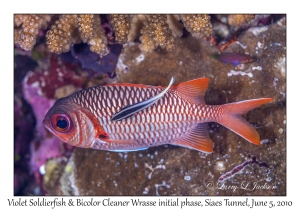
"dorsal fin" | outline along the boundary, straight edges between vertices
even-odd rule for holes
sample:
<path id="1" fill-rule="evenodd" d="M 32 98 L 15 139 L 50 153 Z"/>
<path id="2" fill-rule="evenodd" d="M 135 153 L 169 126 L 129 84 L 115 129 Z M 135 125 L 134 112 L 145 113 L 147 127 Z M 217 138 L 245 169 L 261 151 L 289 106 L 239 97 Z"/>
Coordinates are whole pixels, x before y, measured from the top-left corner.
<path id="1" fill-rule="evenodd" d="M 185 82 L 180 83 L 176 85 L 174 85 L 170 88 L 177 91 L 184 96 L 190 99 L 194 102 L 200 104 L 205 104 L 204 98 L 206 90 L 207 90 L 209 79 L 207 78 L 200 78 L 196 79 Z"/>
<path id="2" fill-rule="evenodd" d="M 208 132 L 207 123 L 200 123 L 202 124 L 197 124 L 192 130 L 192 131 L 185 136 L 177 140 L 173 143 L 171 144 L 176 145 L 177 145 L 191 149 L 194 149 L 203 152 L 208 153 L 212 153 L 213 151 L 213 143 L 211 139 L 209 137 Z"/>

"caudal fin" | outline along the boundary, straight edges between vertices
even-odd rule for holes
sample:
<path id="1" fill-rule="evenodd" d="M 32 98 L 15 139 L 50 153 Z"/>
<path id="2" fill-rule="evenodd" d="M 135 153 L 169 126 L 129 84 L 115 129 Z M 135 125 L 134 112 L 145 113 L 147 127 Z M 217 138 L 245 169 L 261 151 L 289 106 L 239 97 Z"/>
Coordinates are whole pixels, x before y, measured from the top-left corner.
<path id="1" fill-rule="evenodd" d="M 245 114 L 249 111 L 262 105 L 270 102 L 274 100 L 273 98 L 261 98 L 259 99 L 255 99 L 249 100 L 223 105 L 224 111 L 224 116 L 222 119 L 218 120 L 218 122 L 242 137 L 251 142 L 254 144 L 259 145 L 260 143 L 260 139 L 259 135 L 253 126 L 246 121 L 241 115 Z"/>

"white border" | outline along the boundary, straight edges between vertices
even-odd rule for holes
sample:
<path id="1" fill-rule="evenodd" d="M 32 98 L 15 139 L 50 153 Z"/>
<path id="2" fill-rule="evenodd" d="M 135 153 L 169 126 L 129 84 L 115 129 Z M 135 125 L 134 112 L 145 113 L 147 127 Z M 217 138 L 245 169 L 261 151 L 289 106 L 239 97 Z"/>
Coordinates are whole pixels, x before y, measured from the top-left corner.
<path id="1" fill-rule="evenodd" d="M 13 14 L 16 13 L 121 13 L 210 13 L 214 14 L 221 13 L 287 13 L 287 87 L 288 91 L 287 110 L 287 190 L 287 196 L 273 197 L 251 197 L 260 200 L 271 200 L 276 201 L 283 200 L 293 200 L 293 210 L 296 206 L 300 207 L 299 194 L 300 185 L 297 179 L 300 173 L 299 166 L 298 154 L 300 138 L 298 133 L 299 127 L 298 117 L 299 97 L 298 84 L 300 68 L 299 55 L 299 17 L 297 4 L 292 3 L 296 1 L 265 1 L 259 0 L 243 1 L 239 0 L 229 1 L 222 1 L 218 0 L 210 1 L 163 1 L 159 0 L 143 1 L 123 1 L 119 0 L 95 1 L 86 0 L 82 1 L 69 1 L 55 0 L 47 1 L 19 0 L 17 1 L 1 1 L 0 6 L 1 14 L 0 18 L 1 36 L 1 55 L 0 59 L 1 63 L 0 69 L 1 75 L 0 89 L 1 105 L 0 114 L 1 118 L 0 123 L 1 136 L 0 169 L 0 207 L 8 206 L 7 198 L 13 198 Z M 124 200 L 129 200 L 131 197 L 113 197 L 113 199 Z M 158 198 L 152 197 L 139 197 L 145 200 L 158 200 Z M 207 197 L 213 200 L 222 200 L 226 197 Z M 230 199 L 237 200 L 245 199 L 240 197 L 230 197 Z M 204 200 L 204 197 L 191 197 L 189 198 Z M 74 207 L 71 209 L 80 209 L 80 207 Z M 32 209 L 32 207 L 25 207 L 25 209 Z M 115 206 L 113 209 L 120 208 Z M 65 197 L 67 200 L 71 197 Z M 84 198 L 88 200 L 88 196 Z M 172 207 L 164 207 L 170 209 Z"/>

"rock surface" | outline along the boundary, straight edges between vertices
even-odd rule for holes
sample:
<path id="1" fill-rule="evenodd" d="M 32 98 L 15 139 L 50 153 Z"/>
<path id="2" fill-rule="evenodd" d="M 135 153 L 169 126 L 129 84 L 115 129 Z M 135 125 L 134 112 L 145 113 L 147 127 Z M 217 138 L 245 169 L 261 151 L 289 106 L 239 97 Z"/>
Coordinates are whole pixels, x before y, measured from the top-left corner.
<path id="1" fill-rule="evenodd" d="M 219 124 L 211 123 L 209 127 L 210 131 L 210 136 L 214 143 L 214 154 L 206 154 L 196 151 L 174 146 L 164 146 L 154 147 L 144 151 L 127 153 L 117 153 L 77 148 L 70 159 L 68 165 L 69 170 L 65 171 L 58 185 L 51 190 L 52 194 L 85 195 L 282 195 L 286 195 L 286 80 L 285 76 L 286 46 L 286 32 L 285 17 L 272 25 L 248 29 L 245 33 L 237 37 L 237 41 L 231 44 L 225 51 L 248 54 L 255 58 L 255 62 L 234 66 L 230 64 L 225 64 L 213 58 L 211 53 L 218 53 L 218 49 L 204 40 L 189 36 L 175 40 L 176 49 L 171 52 L 157 50 L 148 54 L 141 53 L 137 43 L 125 45 L 117 66 L 117 82 L 138 83 L 153 85 L 167 85 L 171 77 L 175 77 L 177 83 L 200 77 L 206 77 L 210 79 L 209 86 L 205 98 L 207 104 L 222 104 L 263 97 L 273 97 L 274 101 L 248 113 L 245 118 L 256 127 L 261 139 L 261 145 L 257 146 L 248 142 Z M 225 178 L 223 182 L 219 182 L 227 172 L 234 174 Z"/>

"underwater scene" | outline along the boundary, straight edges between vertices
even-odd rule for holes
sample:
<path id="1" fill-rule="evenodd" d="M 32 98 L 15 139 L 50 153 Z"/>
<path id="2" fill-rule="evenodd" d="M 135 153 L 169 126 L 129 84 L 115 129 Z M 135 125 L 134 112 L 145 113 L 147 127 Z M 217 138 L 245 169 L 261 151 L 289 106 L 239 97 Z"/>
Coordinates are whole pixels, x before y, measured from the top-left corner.
<path id="1" fill-rule="evenodd" d="M 286 14 L 90 14 L 14 14 L 14 195 L 95 195 L 198 196 L 262 195 L 267 196 L 286 195 Z"/>

